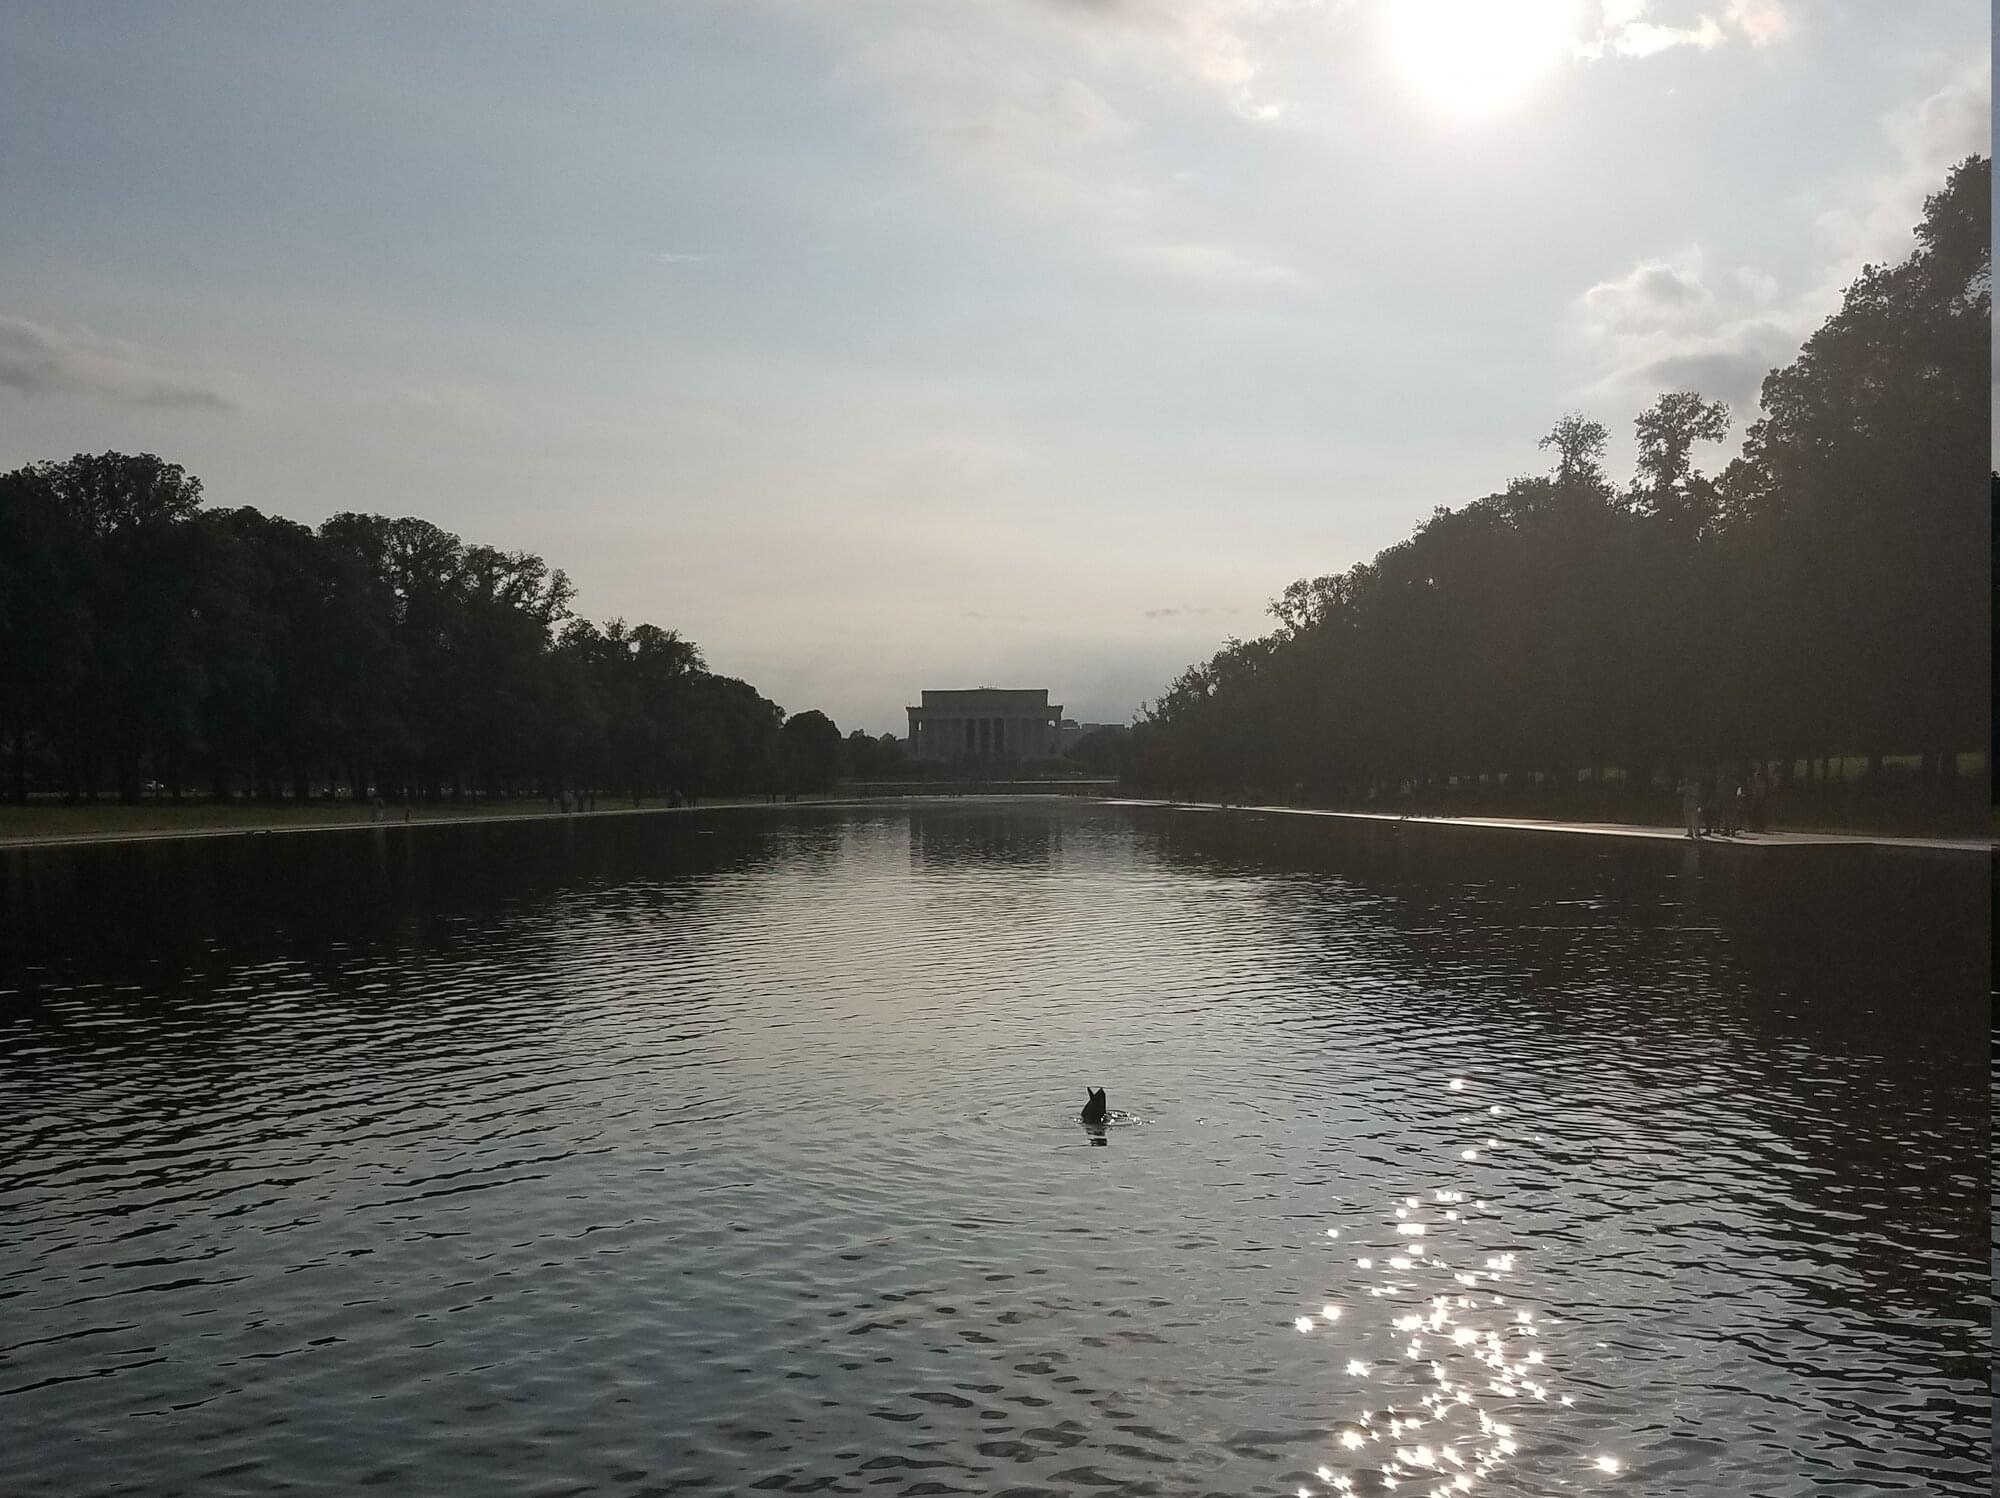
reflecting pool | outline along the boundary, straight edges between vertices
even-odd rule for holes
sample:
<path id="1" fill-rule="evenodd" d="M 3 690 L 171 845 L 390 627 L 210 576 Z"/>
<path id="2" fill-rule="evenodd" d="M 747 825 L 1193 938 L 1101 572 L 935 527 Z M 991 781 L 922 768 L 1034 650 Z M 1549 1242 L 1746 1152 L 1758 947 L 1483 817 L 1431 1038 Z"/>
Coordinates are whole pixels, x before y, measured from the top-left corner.
<path id="1" fill-rule="evenodd" d="M 1078 803 L 965 801 L 882 808 L 770 809 L 0 853 L 0 1437 L 10 1494 L 456 1493 L 1747 1494 L 1989 1492 L 1988 866 L 1836 851 L 1732 851 Z M 1108 1089 L 1109 1125 L 1078 1123 L 1087 1085 Z"/>

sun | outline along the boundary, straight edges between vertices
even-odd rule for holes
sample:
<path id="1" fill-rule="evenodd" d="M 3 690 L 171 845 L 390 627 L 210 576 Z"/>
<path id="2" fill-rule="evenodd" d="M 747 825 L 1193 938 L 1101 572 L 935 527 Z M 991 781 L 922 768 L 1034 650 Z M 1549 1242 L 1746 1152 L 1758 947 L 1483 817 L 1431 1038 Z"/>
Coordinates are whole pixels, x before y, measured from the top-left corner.
<path id="1" fill-rule="evenodd" d="M 1580 6 L 1577 0 L 1392 0 L 1387 17 L 1388 49 L 1402 78 L 1432 107 L 1453 115 L 1480 116 L 1500 112 L 1524 100 L 1575 52 Z"/>

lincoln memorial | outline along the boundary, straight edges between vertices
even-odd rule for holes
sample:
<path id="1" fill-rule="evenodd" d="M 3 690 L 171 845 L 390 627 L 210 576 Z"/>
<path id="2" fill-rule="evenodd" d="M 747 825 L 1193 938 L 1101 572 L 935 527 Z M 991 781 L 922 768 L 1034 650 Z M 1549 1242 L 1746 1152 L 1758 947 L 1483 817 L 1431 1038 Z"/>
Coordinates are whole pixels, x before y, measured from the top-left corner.
<path id="1" fill-rule="evenodd" d="M 935 763 L 1017 761 L 1057 758 L 1058 733 L 1063 707 L 1049 704 L 1047 689 L 979 689 L 922 691 L 922 706 L 909 706 L 909 753 L 914 760 Z"/>

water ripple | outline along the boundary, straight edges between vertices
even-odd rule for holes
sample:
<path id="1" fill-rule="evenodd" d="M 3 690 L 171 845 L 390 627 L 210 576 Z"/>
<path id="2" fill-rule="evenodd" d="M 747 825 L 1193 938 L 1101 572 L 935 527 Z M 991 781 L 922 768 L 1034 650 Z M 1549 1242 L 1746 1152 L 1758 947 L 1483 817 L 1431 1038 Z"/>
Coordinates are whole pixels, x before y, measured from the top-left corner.
<path id="1" fill-rule="evenodd" d="M 0 1435 L 11 1494 L 222 1493 L 294 1487 L 487 1494 L 589 1492 L 1773 1494 L 1988 1491 L 1985 879 L 1949 866 L 1684 860 L 1677 850 L 1462 845 L 1249 817 L 1043 803 L 436 830 L 425 835 L 66 850 L 0 861 Z M 1121 1126 L 1086 1134 L 1074 1117 L 1085 1084 L 1109 1086 Z"/>

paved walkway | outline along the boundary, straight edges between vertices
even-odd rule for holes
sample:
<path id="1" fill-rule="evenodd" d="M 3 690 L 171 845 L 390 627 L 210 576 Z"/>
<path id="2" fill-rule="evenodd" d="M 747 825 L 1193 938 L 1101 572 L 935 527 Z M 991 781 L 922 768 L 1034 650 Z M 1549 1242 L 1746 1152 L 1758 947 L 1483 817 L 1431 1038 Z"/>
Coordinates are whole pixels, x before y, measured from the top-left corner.
<path id="1" fill-rule="evenodd" d="M 1580 822 L 1503 817 L 1403 815 L 1398 813 L 1340 811 L 1270 805 L 1124 800 L 1115 804 L 1169 807 L 1194 811 L 1289 815 L 1402 825 L 1489 829 L 1687 843 L 1684 827 Z M 1703 847 L 1762 848 L 1873 847 L 1907 851 L 1990 854 L 2000 847 L 1994 840 L 1891 836 L 1867 833 L 1769 832 L 1705 837 L 1698 841 Z"/>
<path id="2" fill-rule="evenodd" d="M 683 814 L 690 811 L 794 807 L 891 806 L 944 799 L 959 806 L 976 797 L 901 796 L 878 798 L 832 798 L 798 802 L 720 801 L 699 807 L 608 808 L 592 812 L 568 813 L 542 811 L 426 817 L 405 822 L 393 813 L 382 824 L 366 820 L 214 826 L 0 837 L 0 851 L 114 843 L 420 828 Z M 1403 816 L 1397 813 L 1341 811 L 1271 805 L 1180 802 L 1139 798 L 1102 798 L 1101 804 L 1156 807 L 1208 813 L 1252 813 L 1445 828 L 1467 828 L 1686 843 L 1685 831 L 1678 827 L 1491 817 Z M 1865 833 L 1773 832 L 1701 839 L 1701 847 L 1780 848 L 1869 847 L 1916 852 L 1992 855 L 2000 846 L 1994 840 L 1888 836 Z"/>
<path id="3" fill-rule="evenodd" d="M 0 850 L 117 843 L 360 831 L 400 831 L 445 826 L 489 825 L 528 822 L 571 822 L 606 818 L 682 814 L 692 811 L 738 808 L 775 809 L 782 806 L 830 806 L 856 803 L 826 799 L 772 803 L 759 801 L 721 800 L 695 807 L 612 807 L 586 812 L 531 811 L 418 817 L 403 821 L 399 808 L 392 809 L 381 823 L 362 817 L 313 822 L 217 825 L 97 831 L 67 834 L 0 835 Z"/>

